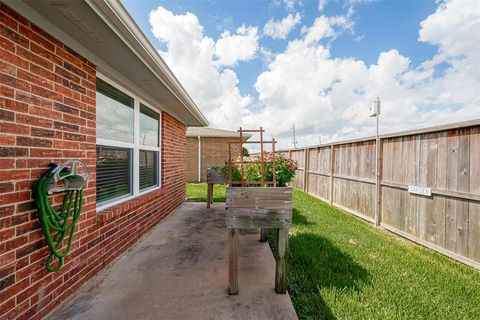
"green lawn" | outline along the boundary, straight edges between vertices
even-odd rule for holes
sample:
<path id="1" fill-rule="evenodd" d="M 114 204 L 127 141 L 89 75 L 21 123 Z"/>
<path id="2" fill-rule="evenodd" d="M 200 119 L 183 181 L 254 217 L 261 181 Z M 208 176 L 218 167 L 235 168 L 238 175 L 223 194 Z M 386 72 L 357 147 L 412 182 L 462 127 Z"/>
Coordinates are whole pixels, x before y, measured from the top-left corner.
<path id="1" fill-rule="evenodd" d="M 299 319 L 480 319 L 480 272 L 383 230 L 379 229 L 347 213 L 299 191 L 294 191 L 294 224 L 289 236 L 289 291 Z M 187 185 L 187 195 L 193 200 L 204 201 L 206 196 L 206 184 Z M 224 188 L 218 187 L 216 191 L 216 201 L 224 201 Z"/>
<path id="2" fill-rule="evenodd" d="M 188 201 L 207 202 L 207 183 L 187 183 L 186 190 Z M 226 189 L 225 185 L 215 184 L 214 187 L 214 202 L 225 202 L 225 195 Z"/>

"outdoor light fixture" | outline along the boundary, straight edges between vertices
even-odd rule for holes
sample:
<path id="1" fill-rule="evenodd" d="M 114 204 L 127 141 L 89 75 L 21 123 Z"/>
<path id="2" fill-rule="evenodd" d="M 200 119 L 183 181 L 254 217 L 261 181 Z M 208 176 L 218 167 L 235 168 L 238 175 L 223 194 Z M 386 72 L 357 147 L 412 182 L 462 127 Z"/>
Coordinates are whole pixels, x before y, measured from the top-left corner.
<path id="1" fill-rule="evenodd" d="M 377 96 L 377 98 L 372 104 L 370 107 L 370 117 L 377 117 L 380 115 L 381 111 L 381 104 L 379 99 Z"/>

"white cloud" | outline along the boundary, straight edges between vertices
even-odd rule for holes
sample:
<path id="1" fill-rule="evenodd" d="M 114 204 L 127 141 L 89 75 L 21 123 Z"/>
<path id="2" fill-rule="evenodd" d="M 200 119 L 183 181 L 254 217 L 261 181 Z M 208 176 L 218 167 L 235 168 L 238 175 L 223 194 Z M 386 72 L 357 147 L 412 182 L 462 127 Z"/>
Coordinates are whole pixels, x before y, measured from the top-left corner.
<path id="1" fill-rule="evenodd" d="M 283 5 L 283 6 L 287 11 L 291 11 L 294 10 L 297 5 L 300 6 L 302 6 L 303 5 L 301 0 L 274 0 L 273 3 L 274 5 L 278 6 Z"/>
<path id="2" fill-rule="evenodd" d="M 237 87 L 238 79 L 234 71 L 220 66 L 222 64 L 232 64 L 239 60 L 249 59 L 252 49 L 250 48 L 247 53 L 229 55 L 228 47 L 232 41 L 243 45 L 243 39 L 234 38 L 237 36 L 251 38 L 257 31 L 243 26 L 239 28 L 233 36 L 222 35 L 221 50 L 217 48 L 218 43 L 203 34 L 203 27 L 194 14 L 190 13 L 176 15 L 162 7 L 158 7 L 150 13 L 149 20 L 153 35 L 160 41 L 166 45 L 166 51 L 161 53 L 166 62 L 213 125 L 221 128 L 236 127 L 239 119 L 249 114 L 246 107 L 252 103 L 252 98 L 247 95 L 242 95 Z"/>
<path id="3" fill-rule="evenodd" d="M 354 12 L 349 8 L 349 13 L 345 16 L 338 16 L 328 17 L 324 15 L 316 18 L 312 26 L 308 27 L 304 26 L 301 33 L 305 35 L 305 39 L 304 39 L 307 44 L 312 44 L 321 40 L 325 38 L 335 38 L 339 34 L 347 30 L 353 30 L 353 23 L 350 19 L 350 15 Z"/>
<path id="4" fill-rule="evenodd" d="M 350 6 L 363 3 L 368 3 L 373 2 L 378 0 L 345 0 L 343 1 L 345 5 L 349 5 Z M 328 4 L 331 0 L 319 0 L 318 6 L 318 10 L 321 12 L 326 8 Z"/>
<path id="5" fill-rule="evenodd" d="M 256 27 L 242 25 L 237 29 L 235 34 L 230 34 L 230 31 L 225 31 L 221 34 L 221 38 L 216 41 L 215 48 L 215 54 L 218 58 L 218 65 L 233 66 L 239 61 L 247 61 L 253 58 L 258 48 L 258 28 Z"/>
<path id="6" fill-rule="evenodd" d="M 285 7 L 288 9 L 293 9 L 295 4 L 295 1 L 293 0 L 284 0 Z"/>
<path id="7" fill-rule="evenodd" d="M 326 7 L 329 1 L 327 0 L 319 0 L 318 9 L 319 11 L 323 11 Z"/>
<path id="8" fill-rule="evenodd" d="M 263 47 L 260 47 L 258 51 L 260 57 L 263 61 L 267 65 L 272 62 L 273 59 L 275 55 L 272 51 L 267 48 Z"/>
<path id="9" fill-rule="evenodd" d="M 479 42 L 471 38 L 480 35 L 480 2 L 476 1 L 447 1 L 440 4 L 435 13 L 431 15 L 421 22 L 421 28 L 419 32 L 419 40 L 430 43 L 439 47 L 438 55 L 443 59 L 465 55 L 479 55 L 480 46 Z"/>
<path id="10" fill-rule="evenodd" d="M 437 52 L 433 57 L 417 66 L 412 65 L 413 57 L 407 57 L 394 48 L 379 54 L 376 63 L 368 64 L 359 59 L 346 57 L 338 58 L 330 56 L 330 47 L 334 39 L 349 31 L 353 34 L 352 9 L 346 15 L 331 17 L 323 15 L 315 20 L 312 25 L 304 26 L 300 37 L 289 42 L 283 52 L 273 53 L 266 48 L 250 49 L 247 54 L 232 53 L 228 50 L 220 53 L 218 44 L 221 39 L 256 34 L 247 27 L 232 34 L 226 33 L 217 41 L 203 34 L 203 29 L 196 16 L 190 13 L 175 15 L 160 7 L 150 14 L 153 34 L 166 45 L 167 49 L 162 55 L 200 107 L 204 111 L 214 127 L 234 129 L 240 126 L 255 128 L 261 126 L 280 140 L 280 147 L 289 146 L 291 141 L 291 127 L 294 122 L 297 130 L 297 140 L 303 145 L 317 143 L 320 134 L 323 142 L 334 140 L 372 135 L 375 129 L 375 121 L 368 116 L 368 107 L 378 95 L 382 101 L 381 132 L 390 132 L 476 118 L 480 118 L 480 56 L 479 52 L 480 34 L 480 12 L 478 3 L 455 0 L 439 4 L 437 10 L 422 22 L 419 29 L 419 40 L 437 46 Z M 239 92 L 237 74 L 227 66 L 252 58 L 252 50 L 255 57 L 262 57 L 267 61 L 266 70 L 258 75 L 255 85 L 258 95 L 258 100 Z"/>
<path id="11" fill-rule="evenodd" d="M 356 37 L 355 37 L 354 41 L 358 42 L 362 41 L 365 37 L 365 35 L 361 35 Z"/>
<path id="12" fill-rule="evenodd" d="M 363 61 L 352 58 L 334 58 L 330 56 L 329 47 L 321 43 L 321 39 L 334 38 L 353 25 L 347 16 L 332 17 L 319 16 L 310 27 L 303 27 L 303 38 L 290 41 L 285 51 L 277 55 L 269 65 L 267 70 L 258 76 L 255 86 L 264 108 L 247 116 L 244 121 L 251 126 L 262 124 L 286 146 L 290 145 L 292 124 L 296 123 L 297 139 L 303 145 L 317 143 L 319 134 L 324 141 L 370 135 L 374 133 L 375 123 L 368 115 L 368 107 L 376 96 L 380 96 L 382 103 L 381 130 L 387 132 L 403 130 L 415 127 L 422 127 L 480 117 L 480 58 L 478 45 L 480 41 L 480 10 L 475 10 L 476 3 L 450 1 L 439 5 L 438 10 L 422 22 L 419 32 L 419 39 L 439 46 L 435 56 L 418 67 L 412 66 L 410 59 L 394 49 L 380 53 L 376 63 L 369 65 Z M 442 73 L 438 73 L 439 66 L 443 66 Z"/>
<path id="13" fill-rule="evenodd" d="M 301 16 L 298 12 L 294 15 L 289 13 L 286 17 L 279 21 L 276 21 L 272 18 L 265 24 L 264 29 L 264 34 L 273 38 L 274 39 L 286 39 L 289 33 L 294 29 L 296 25 L 300 23 Z"/>

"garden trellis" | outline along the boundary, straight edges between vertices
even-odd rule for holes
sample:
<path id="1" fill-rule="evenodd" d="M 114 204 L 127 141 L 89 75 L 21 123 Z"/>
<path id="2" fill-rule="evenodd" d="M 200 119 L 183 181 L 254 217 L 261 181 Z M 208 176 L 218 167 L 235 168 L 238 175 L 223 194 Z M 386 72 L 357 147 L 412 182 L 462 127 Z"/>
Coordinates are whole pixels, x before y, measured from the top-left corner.
<path id="1" fill-rule="evenodd" d="M 227 184 L 231 186 L 239 184 L 243 187 L 250 185 L 260 185 L 262 188 L 269 184 L 276 188 L 276 174 L 274 157 L 272 157 L 272 173 L 273 177 L 272 181 L 265 181 L 265 165 L 267 162 L 265 158 L 264 147 L 265 144 L 271 144 L 272 154 L 275 155 L 275 146 L 276 142 L 274 138 L 270 141 L 265 141 L 263 138 L 264 130 L 263 128 L 252 130 L 245 130 L 240 127 L 239 131 L 240 141 L 228 141 L 228 179 Z M 243 150 L 245 142 L 243 138 L 245 133 L 259 133 L 260 139 L 246 142 L 249 144 L 260 144 L 260 149 L 259 160 L 245 160 Z M 245 176 L 245 165 L 254 163 L 261 163 L 261 181 L 246 181 Z M 240 181 L 234 181 L 232 178 L 232 164 L 234 163 L 240 164 Z M 232 144 L 238 144 L 239 152 L 239 160 L 235 161 L 232 160 Z"/>

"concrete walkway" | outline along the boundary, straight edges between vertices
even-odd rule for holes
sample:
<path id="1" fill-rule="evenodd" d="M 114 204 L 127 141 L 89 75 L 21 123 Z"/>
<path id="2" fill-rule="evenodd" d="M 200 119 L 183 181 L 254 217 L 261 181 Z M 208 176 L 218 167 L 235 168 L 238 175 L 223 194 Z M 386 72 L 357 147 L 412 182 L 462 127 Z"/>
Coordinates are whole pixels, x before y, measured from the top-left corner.
<path id="1" fill-rule="evenodd" d="M 110 266 L 88 282 L 68 300 L 50 315 L 47 319 L 98 319 L 106 320 L 181 319 L 298 319 L 288 295 L 275 294 L 274 289 L 275 262 L 268 244 L 259 242 L 259 232 L 242 230 L 239 239 L 239 296 L 229 296 L 226 292 L 228 275 L 225 218 L 225 210 L 222 204 L 214 204 L 211 209 L 205 209 L 205 203 L 185 203 L 173 214 L 162 222 L 147 236 Z"/>

